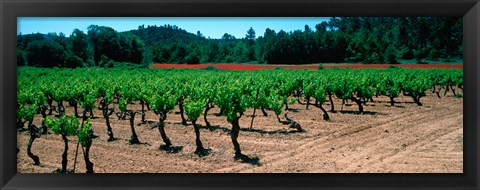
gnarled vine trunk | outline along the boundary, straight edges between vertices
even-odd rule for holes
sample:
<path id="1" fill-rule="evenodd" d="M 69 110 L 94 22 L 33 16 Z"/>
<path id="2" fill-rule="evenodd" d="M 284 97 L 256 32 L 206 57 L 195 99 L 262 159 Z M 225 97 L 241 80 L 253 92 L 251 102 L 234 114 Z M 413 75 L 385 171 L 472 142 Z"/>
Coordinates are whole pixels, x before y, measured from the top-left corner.
<path id="1" fill-rule="evenodd" d="M 147 110 L 151 110 L 151 109 L 148 102 L 145 101 L 145 104 L 147 108 Z"/>
<path id="2" fill-rule="evenodd" d="M 243 155 L 241 153 L 240 146 L 237 140 L 239 133 L 240 128 L 239 123 L 239 121 L 240 117 L 235 117 L 232 122 L 232 124 L 231 137 L 235 152 L 235 156 L 239 156 Z"/>
<path id="3" fill-rule="evenodd" d="M 49 107 L 49 111 L 48 115 L 52 115 L 52 113 L 55 109 L 54 105 L 53 107 L 52 105 L 53 101 L 53 97 L 52 99 L 51 95 L 47 95 L 47 102 Z"/>
<path id="4" fill-rule="evenodd" d="M 262 112 L 264 117 L 268 117 L 268 115 L 264 108 L 262 106 L 261 110 Z"/>
<path id="5" fill-rule="evenodd" d="M 310 102 L 310 96 L 306 96 L 305 100 L 306 98 L 306 110 L 310 109 L 309 108 Z"/>
<path id="6" fill-rule="evenodd" d="M 34 161 L 34 165 L 38 165 L 40 164 L 39 157 L 35 155 L 31 152 L 31 148 L 35 139 L 40 136 L 39 133 L 39 128 L 34 125 L 29 125 L 30 134 L 30 138 L 29 141 L 27 145 L 27 153 L 30 158 Z"/>
<path id="7" fill-rule="evenodd" d="M 128 110 L 128 112 L 130 115 L 130 122 L 131 130 L 132 134 L 129 140 L 129 143 L 132 144 L 136 144 L 140 143 L 140 140 L 139 142 L 138 137 L 135 131 L 134 124 L 134 122 L 135 116 L 137 112 L 130 110 Z"/>
<path id="8" fill-rule="evenodd" d="M 101 103 L 102 107 L 102 112 L 104 119 L 105 117 L 107 129 L 107 133 L 109 137 L 110 138 L 106 141 L 110 141 L 108 142 L 115 140 L 114 135 L 112 129 L 110 125 L 109 116 L 113 114 L 114 110 L 113 109 L 108 112 L 109 110 L 107 101 L 103 100 Z"/>
<path id="9" fill-rule="evenodd" d="M 161 111 L 158 112 L 159 116 L 159 118 L 158 129 L 162 138 L 164 142 L 166 147 L 170 147 L 172 144 L 166 133 L 164 128 L 165 126 L 165 122 L 164 122 L 166 118 L 166 111 L 161 110 Z"/>
<path id="10" fill-rule="evenodd" d="M 436 85 L 433 85 L 433 88 L 432 93 L 436 93 L 437 97 L 440 98 L 441 98 L 440 94 L 440 90 L 442 89 L 440 85 L 438 91 L 436 89 Z"/>
<path id="11" fill-rule="evenodd" d="M 315 104 L 315 106 L 319 108 L 323 113 L 323 118 L 326 122 L 327 121 L 330 119 L 328 113 L 323 107 L 322 105 Z"/>
<path id="12" fill-rule="evenodd" d="M 63 101 L 59 101 L 57 102 L 58 104 L 58 111 L 60 116 L 65 115 L 65 107 L 63 105 Z"/>
<path id="13" fill-rule="evenodd" d="M 88 108 L 88 109 L 90 113 L 89 117 L 92 118 L 94 117 L 93 110 L 92 108 Z"/>
<path id="14" fill-rule="evenodd" d="M 112 129 L 110 125 L 109 118 L 108 114 L 105 118 L 106 120 L 107 129 L 107 133 L 109 137 L 107 141 L 111 141 L 115 140 L 115 139 Z"/>
<path id="15" fill-rule="evenodd" d="M 451 84 L 449 84 L 450 88 L 451 89 L 454 96 L 456 96 L 456 93 L 454 89 Z"/>
<path id="16" fill-rule="evenodd" d="M 43 105 L 41 106 L 40 107 L 40 112 L 43 118 L 44 119 L 46 119 L 47 115 L 46 112 L 48 109 L 48 107 L 44 105 Z M 48 133 L 48 129 L 47 125 L 46 125 L 44 120 L 43 120 L 42 121 L 42 134 L 46 134 Z"/>
<path id="17" fill-rule="evenodd" d="M 64 142 L 65 147 L 64 150 L 63 154 L 62 155 L 62 168 L 61 172 L 64 173 L 68 172 L 67 171 L 67 167 L 68 157 L 67 159 L 68 151 L 68 140 L 66 136 L 65 132 L 62 132 L 62 138 Z"/>
<path id="18" fill-rule="evenodd" d="M 211 127 L 211 125 L 209 121 L 207 119 L 208 112 L 212 107 L 213 109 L 213 105 L 212 105 L 209 103 L 208 102 L 205 106 L 204 115 L 203 113 L 204 117 L 204 120 L 206 124 L 207 127 Z"/>
<path id="19" fill-rule="evenodd" d="M 78 105 L 77 101 L 73 100 L 71 101 L 69 101 L 69 105 L 74 107 L 74 113 L 75 117 L 79 117 L 78 114 L 78 113 L 77 109 Z"/>
<path id="20" fill-rule="evenodd" d="M 421 102 L 420 103 L 420 98 L 426 95 L 424 94 L 426 93 L 409 93 L 403 92 L 404 97 L 405 96 L 409 96 L 412 97 L 412 98 L 414 102 L 415 103 L 419 106 L 423 106 Z"/>
<path id="21" fill-rule="evenodd" d="M 86 173 L 94 173 L 93 167 L 94 165 L 89 159 L 89 153 L 91 145 L 91 142 L 88 142 L 86 146 L 83 152 L 84 152 L 84 158 L 86 165 L 86 171 L 87 169 Z"/>
<path id="22" fill-rule="evenodd" d="M 445 84 L 445 88 L 444 95 L 445 97 L 447 93 L 450 89 L 450 83 Z"/>
<path id="23" fill-rule="evenodd" d="M 423 105 L 420 101 L 421 96 L 411 96 L 414 102 L 419 106 L 423 106 Z"/>
<path id="24" fill-rule="evenodd" d="M 328 95 L 331 107 L 330 111 L 333 112 L 335 112 L 333 99 L 332 98 L 332 93 L 330 92 L 328 92 Z"/>
<path id="25" fill-rule="evenodd" d="M 322 105 L 319 105 L 319 107 L 322 111 L 324 114 L 323 113 L 323 118 L 326 122 L 327 121 L 330 119 L 328 114 L 326 110 L 324 109 Z"/>
<path id="26" fill-rule="evenodd" d="M 182 124 L 185 125 L 187 125 L 187 122 L 185 118 L 184 113 L 183 100 L 179 100 L 181 101 L 178 101 L 179 111 L 180 109 L 180 115 L 182 120 Z"/>
<path id="27" fill-rule="evenodd" d="M 196 120 L 192 120 L 192 123 L 194 127 L 196 138 L 195 143 L 196 141 L 196 148 L 195 153 L 198 154 L 205 150 L 205 148 L 204 148 L 202 143 L 200 139 L 200 128 L 197 124 L 196 126 Z"/>
<path id="28" fill-rule="evenodd" d="M 358 105 L 359 109 L 359 112 L 362 113 L 364 112 L 362 104 L 362 101 L 361 100 L 354 97 L 352 97 L 349 99 L 353 101 Z"/>
<path id="29" fill-rule="evenodd" d="M 393 96 L 389 96 L 390 100 L 391 107 L 392 106 L 394 106 L 395 100 L 394 102 L 394 97 Z"/>
<path id="30" fill-rule="evenodd" d="M 304 103 L 300 101 L 301 96 L 302 92 L 302 90 L 297 90 L 295 93 L 296 98 L 297 96 L 297 103 L 301 104 L 299 105 L 304 105 Z"/>

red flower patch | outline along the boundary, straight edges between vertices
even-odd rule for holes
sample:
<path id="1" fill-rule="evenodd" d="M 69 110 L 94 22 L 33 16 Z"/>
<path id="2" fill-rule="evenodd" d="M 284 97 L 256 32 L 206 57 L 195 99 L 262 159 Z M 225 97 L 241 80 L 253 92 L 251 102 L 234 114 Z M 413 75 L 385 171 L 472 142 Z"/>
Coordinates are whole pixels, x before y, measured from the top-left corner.
<path id="1" fill-rule="evenodd" d="M 314 70 L 318 69 L 318 64 L 302 65 L 269 65 L 247 64 L 152 64 L 151 67 L 154 68 L 166 69 L 169 68 L 179 68 L 202 69 L 211 66 L 215 67 L 221 70 L 250 70 L 273 69 L 277 68 L 292 69 L 305 69 Z M 350 68 L 354 69 L 371 68 L 376 68 L 383 69 L 393 66 L 405 68 L 427 68 L 450 69 L 463 69 L 463 64 L 324 64 L 323 67 L 326 68 L 331 68 L 335 67 L 340 68 Z"/>

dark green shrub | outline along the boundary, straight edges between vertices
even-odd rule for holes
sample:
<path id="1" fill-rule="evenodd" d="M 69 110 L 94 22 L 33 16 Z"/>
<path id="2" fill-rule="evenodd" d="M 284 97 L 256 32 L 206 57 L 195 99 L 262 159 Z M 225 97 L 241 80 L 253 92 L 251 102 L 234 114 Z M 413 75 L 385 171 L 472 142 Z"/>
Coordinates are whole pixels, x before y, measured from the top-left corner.
<path id="1" fill-rule="evenodd" d="M 388 66 L 387 69 L 401 69 L 401 67 L 395 66 Z"/>
<path id="2" fill-rule="evenodd" d="M 75 68 L 80 67 L 84 65 L 84 63 L 82 59 L 76 55 L 72 53 L 69 53 L 66 58 L 65 60 L 64 67 L 71 68 Z"/>
<path id="3" fill-rule="evenodd" d="M 17 49 L 17 66 L 25 66 L 27 65 L 26 52 L 20 49 Z"/>
<path id="4" fill-rule="evenodd" d="M 386 63 L 391 64 L 398 64 L 398 62 L 396 60 L 396 54 L 397 54 L 396 50 L 394 46 L 390 45 L 385 51 L 383 56 L 384 56 L 383 58 Z"/>
<path id="5" fill-rule="evenodd" d="M 324 65 L 323 64 L 319 64 L 317 68 L 317 70 L 323 70 L 324 69 Z"/>
<path id="6" fill-rule="evenodd" d="M 374 52 L 370 54 L 366 56 L 366 57 L 362 62 L 362 63 L 369 64 L 374 64 L 383 63 L 383 59 L 381 55 L 375 52 Z"/>
<path id="7" fill-rule="evenodd" d="M 208 66 L 204 69 L 207 70 L 218 70 L 218 68 L 214 66 Z"/>
<path id="8" fill-rule="evenodd" d="M 200 59 L 199 56 L 190 54 L 190 56 L 189 54 L 186 58 L 185 56 L 185 62 L 188 64 L 196 64 L 200 63 Z"/>
<path id="9" fill-rule="evenodd" d="M 398 52 L 398 56 L 403 59 L 414 59 L 415 57 L 414 53 L 411 49 L 407 47 L 405 47 L 401 48 Z"/>
<path id="10" fill-rule="evenodd" d="M 427 50 L 426 48 L 422 48 L 414 51 L 415 58 L 417 61 L 417 63 L 424 63 L 426 62 L 422 62 L 422 59 L 426 58 L 427 54 Z"/>
<path id="11" fill-rule="evenodd" d="M 435 49 L 431 49 L 427 56 L 427 59 L 430 60 L 434 61 L 438 61 L 440 56 L 440 51 L 439 51 Z"/>
<path id="12" fill-rule="evenodd" d="M 40 40 L 29 43 L 27 49 L 26 48 L 29 66 L 46 67 L 50 68 L 55 67 L 60 67 L 64 64 L 65 58 L 65 51 L 62 45 L 52 40 Z"/>
<path id="13" fill-rule="evenodd" d="M 113 67 L 114 63 L 113 61 L 109 59 L 106 55 L 102 55 L 100 59 L 99 64 L 98 66 L 101 67 L 111 67 L 109 68 Z"/>
<path id="14" fill-rule="evenodd" d="M 234 60 L 233 56 L 229 55 L 228 54 L 225 58 L 225 62 L 228 63 L 233 63 L 233 59 Z"/>

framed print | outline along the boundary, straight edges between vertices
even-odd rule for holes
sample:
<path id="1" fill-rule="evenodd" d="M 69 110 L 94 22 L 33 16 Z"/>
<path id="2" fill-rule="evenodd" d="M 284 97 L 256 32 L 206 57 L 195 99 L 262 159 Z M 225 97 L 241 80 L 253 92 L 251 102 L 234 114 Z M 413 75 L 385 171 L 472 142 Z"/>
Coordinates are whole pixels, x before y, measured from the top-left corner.
<path id="1" fill-rule="evenodd" d="M 146 188 L 171 189 L 215 188 L 228 189 L 359 189 L 366 188 L 399 189 L 421 188 L 478 189 L 478 62 L 480 5 L 475 1 L 264 1 L 73 1 L 5 1 L 0 4 L 2 13 L 1 116 L 0 133 L 2 138 L 0 185 L 4 189 L 85 188 L 139 189 Z"/>

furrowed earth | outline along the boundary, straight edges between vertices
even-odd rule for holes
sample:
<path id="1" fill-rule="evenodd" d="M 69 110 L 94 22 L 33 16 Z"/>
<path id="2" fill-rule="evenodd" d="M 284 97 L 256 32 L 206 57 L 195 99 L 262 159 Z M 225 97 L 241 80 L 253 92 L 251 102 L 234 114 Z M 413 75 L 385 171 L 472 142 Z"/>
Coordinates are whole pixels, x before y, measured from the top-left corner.
<path id="1" fill-rule="evenodd" d="M 201 139 L 205 148 L 211 149 L 209 154 L 201 157 L 195 154 L 195 133 L 190 121 L 187 126 L 181 124 L 178 106 L 167 116 L 165 129 L 175 149 L 169 152 L 159 149 L 160 145 L 164 144 L 155 125 L 158 121 L 158 116 L 151 111 L 146 112 L 147 123 L 141 124 L 141 115 L 137 114 L 135 120 L 135 129 L 139 139 L 143 144 L 131 145 L 127 142 L 131 134 L 129 120 L 120 120 L 113 114 L 110 119 L 116 141 L 108 142 L 107 127 L 99 109 L 94 109 L 93 127 L 95 136 L 90 152 L 90 159 L 94 164 L 94 173 L 463 173 L 463 98 L 457 98 L 450 92 L 440 98 L 428 91 L 426 97 L 421 98 L 422 106 L 417 106 L 410 97 L 401 96 L 395 99 L 395 106 L 390 106 L 388 97 L 384 96 L 374 97 L 374 102 L 367 102 L 364 114 L 357 114 L 358 108 L 354 102 L 349 101 L 342 107 L 341 99 L 334 98 L 335 114 L 329 111 L 330 121 L 324 121 L 320 109 L 312 105 L 307 111 L 304 105 L 297 103 L 288 106 L 294 110 L 288 112 L 288 117 L 298 122 L 305 131 L 300 133 L 278 122 L 273 111 L 267 111 L 268 116 L 264 117 L 260 110 L 256 110 L 256 115 L 252 129 L 249 130 L 253 109 L 249 109 L 240 120 L 241 129 L 238 140 L 243 154 L 247 155 L 249 159 L 234 159 L 230 133 L 231 126 L 224 116 L 215 116 L 219 111 L 218 106 L 209 111 L 208 118 L 213 127 L 207 128 L 202 115 L 196 123 L 201 125 Z M 39 157 L 41 164 L 37 166 L 27 155 L 26 149 L 30 133 L 20 130 L 17 134 L 17 143 L 20 150 L 17 156 L 17 172 L 22 173 L 49 173 L 61 167 L 61 156 L 65 147 L 60 135 L 48 134 L 36 139 L 31 152 Z M 69 136 L 68 169 L 73 171 L 77 138 Z M 80 145 L 75 171 L 77 173 L 87 172 Z M 138 101 L 128 105 L 129 109 L 142 109 Z M 41 115 L 37 114 L 34 120 L 34 125 L 41 126 Z M 66 104 L 67 115 L 73 114 L 73 108 Z M 329 101 L 323 105 L 326 110 L 330 110 Z M 118 111 L 118 105 L 114 104 L 115 110 Z M 285 119 L 282 112 L 280 119 Z"/>

